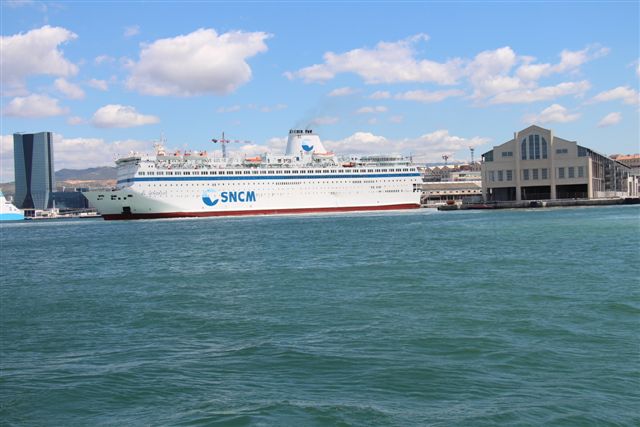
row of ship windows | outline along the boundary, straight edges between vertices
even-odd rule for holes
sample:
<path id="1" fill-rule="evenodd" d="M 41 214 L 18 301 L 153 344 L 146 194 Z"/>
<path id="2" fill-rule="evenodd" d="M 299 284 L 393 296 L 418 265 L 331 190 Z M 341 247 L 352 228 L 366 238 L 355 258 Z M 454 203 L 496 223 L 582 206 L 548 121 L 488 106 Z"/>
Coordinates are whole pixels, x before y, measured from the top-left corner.
<path id="1" fill-rule="evenodd" d="M 412 192 L 408 190 L 371 190 L 369 191 L 342 191 L 338 193 L 344 195 L 350 194 L 352 195 L 359 194 L 386 193 L 395 193 Z M 285 196 L 290 197 L 292 193 L 286 192 L 260 192 L 255 194 L 258 198 L 274 196 Z M 315 192 L 304 192 L 296 193 L 300 196 L 334 195 L 336 195 L 336 191 L 317 191 Z M 184 192 L 169 196 L 176 198 L 198 198 L 202 196 L 202 193 L 198 192 L 194 192 L 188 193 Z M 148 195 L 153 197 L 153 193 Z"/>
<path id="2" fill-rule="evenodd" d="M 350 173 L 368 173 L 381 172 L 385 173 L 390 172 L 407 172 L 414 171 L 407 168 L 400 168 L 396 169 L 360 169 L 346 170 L 342 169 L 338 170 L 291 170 L 277 171 L 273 170 L 263 171 L 254 170 L 248 171 L 209 171 L 205 170 L 197 171 L 159 171 L 155 172 L 151 171 L 139 171 L 138 176 L 149 176 L 176 175 L 180 176 L 201 175 L 254 175 L 277 174 L 308 174 L 313 173 L 317 174 L 330 173 L 336 174 L 337 173 L 345 174 Z"/>
<path id="3" fill-rule="evenodd" d="M 584 166 L 579 166 L 577 167 L 560 167 L 556 168 L 556 178 L 560 179 L 571 178 L 584 178 Z M 522 169 L 522 180 L 536 180 L 540 179 L 544 180 L 548 179 L 548 168 L 543 168 L 539 169 Z M 499 170 L 497 171 L 489 171 L 489 181 L 495 182 L 497 176 L 497 181 L 513 181 L 513 170 Z M 566 168 L 566 174 L 564 173 Z"/>
<path id="4" fill-rule="evenodd" d="M 153 184 L 145 184 L 144 187 L 215 187 L 219 186 L 223 187 L 236 186 L 246 187 L 246 185 L 242 183 L 237 183 L 233 182 L 229 183 L 206 183 L 187 184 L 167 184 L 163 183 Z M 302 181 L 293 181 L 291 182 L 265 182 L 254 186 L 255 188 L 266 187 L 270 187 L 274 185 L 306 185 L 310 187 L 316 188 L 318 187 L 317 182 L 310 186 L 308 182 Z M 337 188 L 336 184 L 374 184 L 378 182 L 374 181 L 363 181 L 357 182 L 341 181 L 325 182 L 327 188 Z M 398 182 L 398 184 L 392 184 L 389 182 L 384 182 L 385 186 L 394 185 L 399 187 L 408 185 L 401 180 L 394 180 L 390 182 Z"/>
<path id="5" fill-rule="evenodd" d="M 315 187 L 319 184 L 329 184 L 333 185 L 338 184 L 365 184 L 380 183 L 380 180 L 357 180 L 353 181 L 335 180 L 325 180 L 323 181 L 314 181 L 313 183 L 306 181 L 294 181 L 272 182 L 267 181 L 254 184 L 253 187 L 268 186 L 276 185 L 280 186 L 285 185 L 309 185 Z M 143 184 L 146 186 L 185 187 L 214 187 L 218 185 L 223 186 L 239 186 L 246 187 L 246 183 L 237 183 L 233 182 L 227 183 L 217 183 L 197 182 L 195 183 L 174 183 Z M 388 179 L 383 181 L 384 185 L 389 185 L 394 182 L 400 183 L 399 185 L 406 185 L 408 181 L 405 179 Z"/>

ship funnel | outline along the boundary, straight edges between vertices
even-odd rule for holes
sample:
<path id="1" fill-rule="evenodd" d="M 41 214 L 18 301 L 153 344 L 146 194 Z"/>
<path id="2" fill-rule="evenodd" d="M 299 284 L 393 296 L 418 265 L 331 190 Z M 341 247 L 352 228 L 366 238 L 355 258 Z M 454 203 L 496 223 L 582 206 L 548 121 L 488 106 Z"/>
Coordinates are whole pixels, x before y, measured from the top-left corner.
<path id="1" fill-rule="evenodd" d="M 312 130 L 294 130 L 289 131 L 288 141 L 287 142 L 286 155 L 297 155 L 301 153 L 315 154 L 327 153 L 318 135 L 314 134 Z"/>

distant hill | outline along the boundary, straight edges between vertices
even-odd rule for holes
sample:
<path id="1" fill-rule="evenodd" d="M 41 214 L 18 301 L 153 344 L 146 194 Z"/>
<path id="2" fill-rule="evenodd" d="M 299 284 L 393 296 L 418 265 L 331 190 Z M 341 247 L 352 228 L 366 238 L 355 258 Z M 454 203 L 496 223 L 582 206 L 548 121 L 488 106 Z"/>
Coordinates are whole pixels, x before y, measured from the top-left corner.
<path id="1" fill-rule="evenodd" d="M 95 168 L 91 168 L 79 170 L 69 169 L 62 169 L 55 172 L 56 181 L 92 181 L 111 180 L 115 180 L 117 176 L 116 167 L 97 167 Z"/>

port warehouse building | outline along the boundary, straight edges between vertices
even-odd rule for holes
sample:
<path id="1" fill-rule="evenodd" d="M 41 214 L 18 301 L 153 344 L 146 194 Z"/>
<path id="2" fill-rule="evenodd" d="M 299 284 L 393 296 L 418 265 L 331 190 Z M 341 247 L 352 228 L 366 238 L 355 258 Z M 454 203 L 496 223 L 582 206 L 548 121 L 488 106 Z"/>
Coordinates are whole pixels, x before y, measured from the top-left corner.
<path id="1" fill-rule="evenodd" d="M 514 133 L 513 139 L 493 148 L 482 155 L 482 195 L 486 201 L 507 201 L 565 199 L 591 199 L 621 197 L 637 197 L 639 177 L 632 174 L 628 166 L 571 141 L 555 136 L 552 130 L 533 125 Z"/>

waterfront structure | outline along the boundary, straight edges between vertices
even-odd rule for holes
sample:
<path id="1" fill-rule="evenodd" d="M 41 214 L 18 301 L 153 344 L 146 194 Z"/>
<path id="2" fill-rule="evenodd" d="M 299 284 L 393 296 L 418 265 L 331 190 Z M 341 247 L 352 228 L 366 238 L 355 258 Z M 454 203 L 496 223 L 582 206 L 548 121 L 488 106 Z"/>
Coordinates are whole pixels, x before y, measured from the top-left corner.
<path id="1" fill-rule="evenodd" d="M 238 158 L 209 156 L 206 152 L 168 152 L 162 144 L 156 144 L 156 152 L 152 155 L 131 154 L 116 161 L 118 177 L 116 189 L 112 191 L 97 190 L 84 193 L 90 204 L 106 219 L 138 219 L 147 218 L 274 214 L 405 209 L 420 207 L 420 192 L 421 175 L 411 161 L 400 156 L 384 155 L 339 157 L 325 149 L 319 137 L 310 130 L 290 130 L 286 152 L 283 156 L 267 153 L 261 156 Z"/>
<path id="2" fill-rule="evenodd" d="M 50 193 L 49 208 L 55 208 L 61 210 L 68 210 L 89 209 L 88 201 L 81 191 L 88 191 L 88 188 L 83 188 L 77 190 L 57 191 Z"/>
<path id="3" fill-rule="evenodd" d="M 514 133 L 514 138 L 492 149 L 482 155 L 482 190 L 483 198 L 488 201 L 511 201 L 580 198 L 592 199 L 597 198 L 637 196 L 637 178 L 631 175 L 629 167 L 572 141 L 557 137 L 552 130 L 533 125 Z"/>
<path id="4" fill-rule="evenodd" d="M 452 201 L 457 202 L 461 202 L 466 199 L 471 200 L 482 197 L 482 185 L 480 180 L 461 180 L 459 181 L 425 182 L 419 186 L 422 192 L 421 203 L 423 206 L 432 207 L 444 204 Z"/>
<path id="5" fill-rule="evenodd" d="M 15 191 L 14 202 L 18 208 L 31 210 L 38 209 L 46 209 L 49 202 L 50 194 L 55 188 L 55 181 L 53 165 L 54 160 L 53 151 L 53 142 L 51 132 L 41 132 L 37 133 L 13 133 L 14 151 Z"/>
<path id="6" fill-rule="evenodd" d="M 631 171 L 631 175 L 640 176 L 640 154 L 633 154 L 627 155 L 615 154 L 610 156 L 613 159 L 617 161 L 630 167 Z"/>

